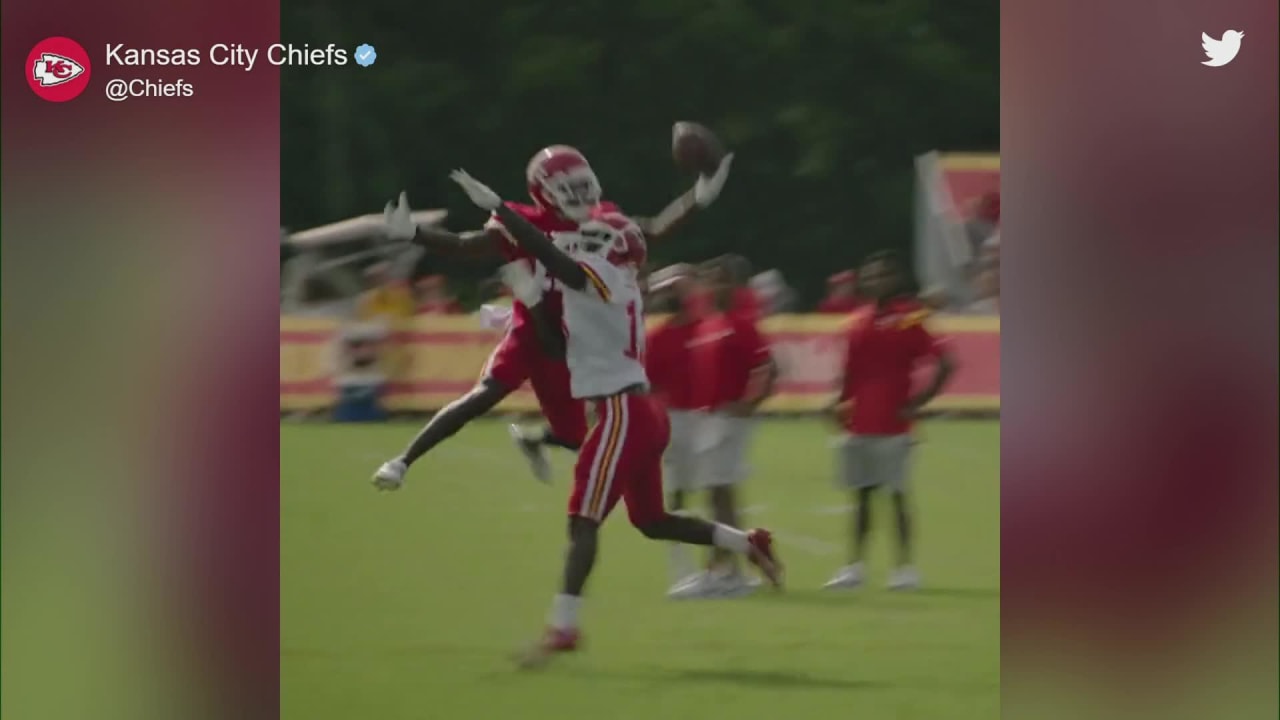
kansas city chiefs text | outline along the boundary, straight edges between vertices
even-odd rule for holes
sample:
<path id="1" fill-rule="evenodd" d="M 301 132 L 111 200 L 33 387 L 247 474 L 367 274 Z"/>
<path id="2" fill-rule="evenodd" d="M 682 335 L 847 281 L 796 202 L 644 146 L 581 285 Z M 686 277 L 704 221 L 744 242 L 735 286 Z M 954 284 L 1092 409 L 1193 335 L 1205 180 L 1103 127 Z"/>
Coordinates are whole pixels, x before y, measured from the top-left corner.
<path id="1" fill-rule="evenodd" d="M 106 65 L 137 66 L 195 66 L 200 64 L 201 60 L 200 52 L 195 49 L 135 48 L 127 48 L 122 44 L 108 45 L 106 49 Z"/>
<path id="2" fill-rule="evenodd" d="M 211 46 L 206 55 L 195 49 L 129 48 L 122 44 L 106 45 L 106 65 L 141 67 L 166 66 L 197 66 L 207 59 L 213 66 L 232 66 L 252 70 L 260 57 L 270 65 L 279 66 L 321 66 L 346 65 L 349 61 L 348 52 L 331 43 L 323 47 L 277 43 L 261 49 L 234 43 L 219 43 Z"/>

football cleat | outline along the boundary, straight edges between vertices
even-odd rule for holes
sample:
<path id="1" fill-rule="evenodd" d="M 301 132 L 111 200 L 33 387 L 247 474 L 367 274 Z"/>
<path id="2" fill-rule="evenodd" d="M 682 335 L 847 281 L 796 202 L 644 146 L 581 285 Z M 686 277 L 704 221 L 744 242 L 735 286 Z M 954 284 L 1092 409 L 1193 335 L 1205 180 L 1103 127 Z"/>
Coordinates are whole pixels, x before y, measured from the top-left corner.
<path id="1" fill-rule="evenodd" d="M 904 566 L 896 569 L 891 575 L 887 585 L 888 590 L 900 591 L 912 590 L 918 588 L 920 584 L 920 577 L 918 572 L 913 568 L 909 566 Z"/>
<path id="2" fill-rule="evenodd" d="M 672 585 L 667 594 L 668 599 L 674 600 L 701 599 L 710 597 L 715 583 L 709 571 L 704 571 L 699 573 L 686 577 Z"/>
<path id="3" fill-rule="evenodd" d="M 674 600 L 701 599 L 730 599 L 751 595 L 762 583 L 758 578 L 751 577 L 735 571 L 728 572 L 708 570 L 679 582 L 668 591 L 668 598 Z"/>
<path id="4" fill-rule="evenodd" d="M 541 440 L 529 436 L 520 426 L 513 424 L 509 426 L 509 433 L 516 446 L 525 457 L 529 464 L 535 478 L 545 484 L 550 484 L 552 477 L 552 471 Z"/>
<path id="5" fill-rule="evenodd" d="M 783 568 L 781 563 L 774 552 L 772 535 L 769 531 L 757 528 L 748 532 L 748 540 L 750 547 L 748 558 L 761 572 L 771 585 L 780 589 L 783 584 Z"/>
<path id="6" fill-rule="evenodd" d="M 555 655 L 578 650 L 581 642 L 579 630 L 571 628 L 562 629 L 548 627 L 545 632 L 543 638 L 533 646 L 523 651 L 516 656 L 515 660 L 520 667 L 528 669 L 540 667 L 546 663 Z"/>
<path id="7" fill-rule="evenodd" d="M 823 588 L 830 590 L 847 590 L 859 587 L 863 582 L 863 567 L 861 563 L 854 563 L 840 569 L 828 582 L 824 584 Z"/>

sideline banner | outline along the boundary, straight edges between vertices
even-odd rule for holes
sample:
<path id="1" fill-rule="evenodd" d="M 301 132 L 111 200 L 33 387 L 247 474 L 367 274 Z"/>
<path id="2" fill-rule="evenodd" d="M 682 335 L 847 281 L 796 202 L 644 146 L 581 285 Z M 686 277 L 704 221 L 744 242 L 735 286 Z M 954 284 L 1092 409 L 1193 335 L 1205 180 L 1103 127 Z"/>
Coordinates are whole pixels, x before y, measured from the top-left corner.
<path id="1" fill-rule="evenodd" d="M 916 158 L 915 243 L 916 278 L 924 289 L 930 292 L 944 290 L 955 300 L 962 302 L 972 298 L 973 292 L 966 269 L 974 259 L 974 250 L 964 226 L 973 203 L 988 193 L 1000 191 L 1000 159 L 998 155 L 940 153 L 930 152 Z"/>
<path id="2" fill-rule="evenodd" d="M 383 392 L 383 405 L 390 411 L 435 411 L 473 387 L 502 332 L 480 328 L 476 316 L 421 316 L 392 327 L 381 349 L 381 367 L 388 380 Z M 777 315 L 762 322 L 782 371 L 777 393 L 766 405 L 764 411 L 809 412 L 819 410 L 831 397 L 843 357 L 849 317 L 824 315 Z M 335 401 L 341 323 L 333 319 L 281 317 L 281 409 L 287 411 L 316 410 L 331 407 Z M 933 333 L 948 337 L 959 366 L 946 392 L 931 406 L 937 409 L 998 410 L 1000 322 L 998 318 L 936 316 L 928 323 Z M 506 412 L 537 411 L 536 400 L 527 386 L 506 399 L 497 409 Z M 650 323 L 663 322 L 657 316 Z"/>

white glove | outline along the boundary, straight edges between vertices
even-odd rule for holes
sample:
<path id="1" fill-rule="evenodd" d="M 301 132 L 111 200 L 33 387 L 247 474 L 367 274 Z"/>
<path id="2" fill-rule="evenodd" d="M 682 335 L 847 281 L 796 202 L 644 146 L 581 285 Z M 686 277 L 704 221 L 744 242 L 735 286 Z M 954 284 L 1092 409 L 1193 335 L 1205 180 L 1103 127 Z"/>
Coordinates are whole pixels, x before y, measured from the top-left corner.
<path id="1" fill-rule="evenodd" d="M 525 261 L 515 261 L 502 266 L 499 271 L 502 281 L 510 290 L 514 298 L 527 306 L 535 305 L 540 301 L 542 293 L 541 286 Z"/>
<path id="2" fill-rule="evenodd" d="M 705 208 L 714 202 L 720 194 L 727 179 L 734 156 L 733 152 L 725 155 L 715 173 L 710 176 L 700 175 L 694 187 L 695 201 L 699 207 Z"/>
<path id="3" fill-rule="evenodd" d="M 474 204 L 487 211 L 495 211 L 502 203 L 501 198 L 491 189 L 462 170 L 458 169 L 450 173 L 450 178 L 456 182 L 466 193 Z"/>
<path id="4" fill-rule="evenodd" d="M 388 239 L 396 241 L 407 241 L 413 239 L 417 231 L 417 226 L 412 218 L 406 192 L 401 192 L 397 202 L 388 202 L 384 209 L 384 229 Z"/>

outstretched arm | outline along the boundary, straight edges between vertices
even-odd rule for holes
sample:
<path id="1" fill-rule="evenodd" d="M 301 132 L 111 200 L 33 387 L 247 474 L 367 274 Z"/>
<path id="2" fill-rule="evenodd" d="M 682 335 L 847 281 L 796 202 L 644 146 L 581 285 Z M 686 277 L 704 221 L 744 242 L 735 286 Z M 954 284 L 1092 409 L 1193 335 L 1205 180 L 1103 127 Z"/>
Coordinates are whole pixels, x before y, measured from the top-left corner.
<path id="1" fill-rule="evenodd" d="M 589 281 L 586 273 L 581 266 L 568 255 L 554 245 L 548 236 L 504 204 L 499 204 L 494 211 L 496 215 L 520 245 L 528 251 L 546 268 L 548 273 L 569 288 L 580 291 L 586 289 Z"/>
<path id="2" fill-rule="evenodd" d="M 414 243 L 430 250 L 445 253 L 455 253 L 470 257 L 494 255 L 503 239 L 498 231 L 490 229 L 467 231 L 456 233 L 439 228 L 424 228 L 418 227 L 412 239 Z"/>
<path id="3" fill-rule="evenodd" d="M 580 291 L 585 290 L 589 281 L 586 271 L 576 262 L 553 244 L 549 237 L 503 203 L 501 198 L 491 189 L 462 170 L 456 170 L 449 175 L 467 194 L 478 207 L 493 212 L 513 239 L 545 267 L 550 275 L 569 288 Z"/>
<path id="4" fill-rule="evenodd" d="M 678 197 L 664 208 L 655 216 L 636 220 L 646 238 L 652 241 L 668 236 L 700 208 L 709 207 L 718 197 L 727 179 L 734 157 L 731 152 L 723 158 L 715 173 L 709 176 L 701 175 L 693 188 Z"/>
<path id="5" fill-rule="evenodd" d="M 421 227 L 414 221 L 406 192 L 401 192 L 397 200 L 387 203 L 384 212 L 384 231 L 390 240 L 408 241 L 430 250 L 457 253 L 469 256 L 482 256 L 488 254 L 495 254 L 504 238 L 496 231 L 489 229 L 456 233 L 440 228 Z"/>
<path id="6" fill-rule="evenodd" d="M 651 241 L 665 238 L 686 221 L 699 207 L 696 201 L 694 189 L 690 189 L 670 203 L 655 216 L 638 218 L 635 221 L 647 239 Z"/>

